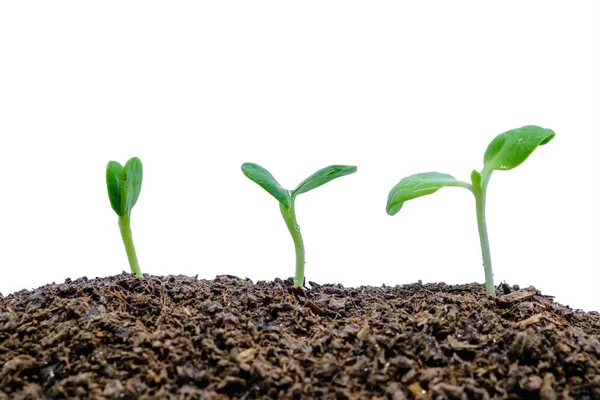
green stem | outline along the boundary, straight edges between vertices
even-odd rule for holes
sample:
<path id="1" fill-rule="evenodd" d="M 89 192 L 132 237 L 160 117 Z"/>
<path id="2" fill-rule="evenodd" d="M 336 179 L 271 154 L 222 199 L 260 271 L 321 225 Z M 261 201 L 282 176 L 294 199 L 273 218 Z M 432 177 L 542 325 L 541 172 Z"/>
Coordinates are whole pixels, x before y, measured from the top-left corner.
<path id="1" fill-rule="evenodd" d="M 119 224 L 120 230 L 125 247 L 128 259 L 132 273 L 137 277 L 142 277 L 142 275 L 137 258 L 135 248 L 133 243 L 132 234 L 130 226 L 130 216 L 119 216 Z"/>
<path id="2" fill-rule="evenodd" d="M 478 228 L 482 253 L 485 277 L 486 291 L 493 296 L 496 296 L 495 289 L 492 268 L 490 247 L 489 243 L 485 212 L 487 187 L 490 175 L 483 173 L 482 174 L 481 188 L 473 191 L 476 202 L 476 209 Z"/>
<path id="3" fill-rule="evenodd" d="M 299 225 L 297 224 L 295 212 L 295 197 L 292 195 L 289 208 L 280 202 L 280 209 L 283 217 L 294 242 L 296 257 L 296 268 L 294 281 L 294 285 L 300 287 L 304 286 L 305 250 Z"/>

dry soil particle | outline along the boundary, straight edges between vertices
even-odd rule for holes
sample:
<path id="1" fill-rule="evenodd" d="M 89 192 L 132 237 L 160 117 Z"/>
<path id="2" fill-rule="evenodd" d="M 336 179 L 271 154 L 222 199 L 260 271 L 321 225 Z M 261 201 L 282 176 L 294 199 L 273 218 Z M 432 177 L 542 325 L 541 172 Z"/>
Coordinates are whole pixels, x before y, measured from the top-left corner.
<path id="1" fill-rule="evenodd" d="M 90 281 L 84 278 L 0 297 L 0 399 L 461 399 L 600 399 L 600 313 L 576 311 L 557 304 L 531 287 L 520 290 L 501 284 L 498 298 L 489 297 L 480 284 L 453 286 L 438 284 L 348 288 L 311 283 L 310 290 L 294 290 L 290 281 L 256 282 L 223 275 L 211 281 L 179 276 L 137 278 L 124 274 Z"/>

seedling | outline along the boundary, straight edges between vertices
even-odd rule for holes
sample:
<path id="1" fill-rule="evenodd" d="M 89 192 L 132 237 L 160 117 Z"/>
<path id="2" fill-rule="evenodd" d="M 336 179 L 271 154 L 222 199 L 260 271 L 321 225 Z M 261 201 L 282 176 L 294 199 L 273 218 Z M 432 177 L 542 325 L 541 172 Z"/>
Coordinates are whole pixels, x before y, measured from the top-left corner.
<path id="1" fill-rule="evenodd" d="M 133 157 L 123 166 L 119 163 L 115 161 L 110 161 L 107 166 L 106 171 L 106 181 L 108 194 L 112 209 L 116 212 L 121 233 L 131 270 L 138 277 L 142 277 L 132 237 L 130 225 L 130 217 L 131 211 L 138 199 L 141 189 L 143 173 L 142 163 L 139 158 Z"/>
<path id="2" fill-rule="evenodd" d="M 334 179 L 357 172 L 357 166 L 334 165 L 326 167 L 316 172 L 310 176 L 301 183 L 292 191 L 283 188 L 265 168 L 253 163 L 244 163 L 241 168 L 244 174 L 251 180 L 259 185 L 279 201 L 280 210 L 287 227 L 292 237 L 294 243 L 296 255 L 296 268 L 294 281 L 294 285 L 299 287 L 303 286 L 304 282 L 305 252 L 304 245 L 299 225 L 297 224 L 295 210 L 295 200 L 297 195 L 307 192 L 320 186 Z"/>
<path id="3" fill-rule="evenodd" d="M 494 170 L 510 170 L 522 164 L 538 146 L 544 145 L 554 138 L 555 134 L 552 130 L 534 126 L 525 126 L 520 128 L 511 130 L 498 135 L 489 145 L 484 155 L 484 166 L 481 172 L 474 170 L 471 174 L 471 184 L 456 179 L 451 175 L 435 172 L 420 173 L 403 178 L 389 193 L 386 210 L 389 215 L 395 215 L 402 207 L 405 202 L 412 199 L 434 193 L 441 188 L 447 186 L 462 187 L 472 192 L 475 198 L 477 220 L 483 259 L 486 287 L 486 291 L 493 296 L 495 296 L 490 250 L 485 215 L 486 193 L 489 180 Z"/>

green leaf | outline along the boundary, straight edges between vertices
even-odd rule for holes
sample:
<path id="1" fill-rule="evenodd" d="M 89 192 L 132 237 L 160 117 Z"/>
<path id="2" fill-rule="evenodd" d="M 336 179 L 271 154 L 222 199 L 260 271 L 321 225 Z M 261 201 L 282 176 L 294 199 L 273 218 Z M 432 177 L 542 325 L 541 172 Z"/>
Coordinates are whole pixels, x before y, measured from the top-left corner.
<path id="1" fill-rule="evenodd" d="M 121 209 L 121 193 L 120 186 L 123 167 L 121 164 L 115 161 L 111 161 L 107 164 L 106 173 L 106 181 L 108 194 L 112 209 L 118 214 L 116 215 L 122 216 Z"/>
<path id="2" fill-rule="evenodd" d="M 141 159 L 134 157 L 129 159 L 123 168 L 121 182 L 121 201 L 123 214 L 129 214 L 136 203 L 139 197 L 141 190 L 143 174 L 143 169 Z"/>
<path id="3" fill-rule="evenodd" d="M 241 167 L 243 173 L 251 180 L 256 183 L 264 189 L 281 203 L 287 207 L 291 204 L 289 191 L 283 188 L 267 170 L 259 165 L 254 163 L 244 163 Z"/>
<path id="4" fill-rule="evenodd" d="M 332 165 L 321 169 L 310 176 L 297 186 L 297 188 L 291 194 L 295 196 L 299 194 L 307 192 L 324 184 L 334 179 L 357 172 L 357 166 Z"/>
<path id="5" fill-rule="evenodd" d="M 499 135 L 489 144 L 484 156 L 484 169 L 489 170 L 509 170 L 515 168 L 525 161 L 534 150 L 539 146 L 544 145 L 554 138 L 555 134 L 552 130 L 542 128 L 538 126 L 526 126 L 516 129 L 510 130 Z"/>
<path id="6" fill-rule="evenodd" d="M 428 172 L 415 174 L 404 178 L 395 186 L 391 190 L 388 196 L 386 210 L 389 215 L 395 215 L 402 207 L 406 201 L 434 193 L 444 186 L 455 186 L 468 188 L 468 184 L 464 182 L 457 180 L 452 175 L 435 172 Z"/>

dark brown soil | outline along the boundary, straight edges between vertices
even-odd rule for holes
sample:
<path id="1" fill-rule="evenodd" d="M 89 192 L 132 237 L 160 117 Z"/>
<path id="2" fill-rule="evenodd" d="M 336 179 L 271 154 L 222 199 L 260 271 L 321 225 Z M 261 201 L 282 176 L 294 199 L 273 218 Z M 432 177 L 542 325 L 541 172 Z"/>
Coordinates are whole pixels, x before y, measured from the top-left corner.
<path id="1" fill-rule="evenodd" d="M 0 399 L 335 399 L 600 399 L 600 314 L 580 312 L 557 304 L 533 288 L 521 289 L 500 285 L 498 298 L 487 296 L 482 285 L 411 284 L 405 286 L 345 288 L 339 285 L 316 285 L 303 291 L 291 288 L 290 281 L 256 282 L 223 275 L 211 281 L 179 276 L 135 278 L 125 274 L 104 279 L 68 281 L 0 298 Z"/>

